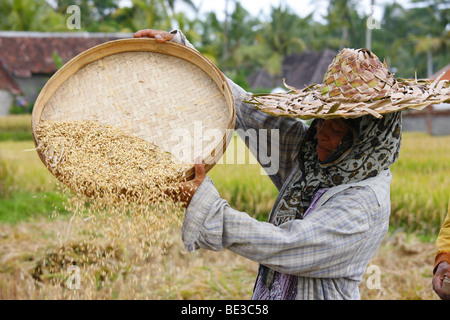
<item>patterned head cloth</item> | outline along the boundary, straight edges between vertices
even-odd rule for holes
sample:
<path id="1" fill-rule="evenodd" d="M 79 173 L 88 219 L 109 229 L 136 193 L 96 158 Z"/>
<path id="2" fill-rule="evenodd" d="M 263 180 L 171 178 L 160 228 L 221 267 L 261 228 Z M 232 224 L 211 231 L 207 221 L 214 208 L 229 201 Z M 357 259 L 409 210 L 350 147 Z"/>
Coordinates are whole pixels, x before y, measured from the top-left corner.
<path id="1" fill-rule="evenodd" d="M 398 159 L 401 142 L 401 113 L 397 112 L 386 115 L 380 119 L 369 116 L 345 120 L 352 128 L 343 139 L 340 144 L 327 160 L 320 162 L 316 149 L 317 143 L 317 120 L 313 121 L 303 141 L 300 153 L 300 165 L 303 175 L 301 179 L 288 188 L 279 205 L 278 211 L 274 224 L 279 225 L 292 219 L 302 219 L 315 194 L 319 189 L 332 187 L 344 184 L 358 182 L 377 175 L 381 171 L 386 169 Z"/>

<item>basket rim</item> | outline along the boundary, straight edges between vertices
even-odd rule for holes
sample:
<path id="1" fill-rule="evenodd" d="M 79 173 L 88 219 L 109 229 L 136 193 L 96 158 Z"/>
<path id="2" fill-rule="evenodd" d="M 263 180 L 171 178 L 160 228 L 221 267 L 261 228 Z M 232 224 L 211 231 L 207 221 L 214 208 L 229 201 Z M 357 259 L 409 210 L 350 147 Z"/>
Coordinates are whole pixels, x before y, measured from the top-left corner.
<path id="1" fill-rule="evenodd" d="M 191 63 L 205 72 L 213 80 L 224 97 L 229 110 L 229 116 L 226 122 L 228 129 L 234 129 L 235 125 L 236 113 L 234 101 L 231 90 L 225 77 L 219 69 L 208 59 L 195 50 L 186 46 L 173 42 L 158 42 L 154 39 L 146 38 L 125 38 L 106 42 L 92 47 L 84 51 L 73 58 L 66 63 L 48 80 L 40 92 L 37 98 L 32 112 L 31 123 L 31 127 L 34 143 L 37 148 L 38 142 L 35 134 L 36 128 L 41 120 L 41 116 L 47 103 L 56 92 L 70 77 L 89 64 L 96 61 L 112 55 L 129 52 L 144 52 L 157 53 L 179 58 Z M 202 159 L 207 173 L 212 168 L 219 159 L 220 153 L 216 155 L 209 155 Z M 220 147 L 224 153 L 232 137 L 229 133 L 225 132 L 221 143 L 214 147 L 213 152 Z M 194 166 L 186 172 L 186 180 L 193 178 L 195 174 Z M 38 150 L 39 159 L 47 166 L 45 159 Z"/>

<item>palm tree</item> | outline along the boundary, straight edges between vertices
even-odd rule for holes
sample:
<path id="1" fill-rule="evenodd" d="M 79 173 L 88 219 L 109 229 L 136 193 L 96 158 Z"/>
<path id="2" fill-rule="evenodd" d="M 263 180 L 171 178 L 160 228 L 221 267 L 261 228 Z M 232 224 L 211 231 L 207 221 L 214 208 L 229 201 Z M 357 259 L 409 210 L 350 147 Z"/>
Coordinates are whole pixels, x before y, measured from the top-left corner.
<path id="1" fill-rule="evenodd" d="M 264 27 L 261 39 L 262 41 L 262 45 L 267 47 L 270 54 L 265 61 L 264 67 L 268 72 L 274 76 L 274 79 L 278 79 L 282 69 L 282 59 L 293 52 L 303 52 L 307 47 L 306 43 L 301 39 L 302 19 L 292 12 L 288 6 L 281 5 L 278 7 L 273 7 L 270 16 L 270 21 Z M 275 82 L 273 86 L 277 86 Z"/>
<path id="2" fill-rule="evenodd" d="M 186 16 L 182 13 L 176 13 L 175 10 L 176 4 L 181 2 L 186 4 L 195 11 L 196 9 L 194 3 L 190 0 L 132 0 L 132 4 L 131 7 L 119 8 L 115 15 L 115 19 L 120 19 L 125 26 L 135 32 L 140 29 L 150 28 L 157 29 L 168 30 L 172 29 L 174 25 L 182 22 L 186 25 L 188 25 Z"/>
<path id="3" fill-rule="evenodd" d="M 169 17 L 170 21 L 178 23 L 182 21 L 184 26 L 188 25 L 192 25 L 196 23 L 197 18 L 195 17 L 192 21 L 188 22 L 188 20 L 186 16 L 183 12 L 175 12 L 175 5 L 178 3 L 183 3 L 185 4 L 195 12 L 197 9 L 195 5 L 192 1 L 193 0 L 179 0 L 181 1 L 173 0 L 164 0 L 166 1 L 162 1 L 162 5 L 165 7 L 165 11 Z M 186 36 L 190 36 L 188 30 L 180 27 L 180 28 L 186 32 Z"/>
<path id="4" fill-rule="evenodd" d="M 150 28 L 167 30 L 171 28 L 170 18 L 164 5 L 163 4 L 163 0 L 132 0 L 132 12 L 131 23 L 135 31 L 136 30 Z"/>
<path id="5" fill-rule="evenodd" d="M 44 0 L 3 0 L 0 4 L 0 26 L 1 30 L 30 31 L 59 31 L 67 29 L 64 16 L 54 11 L 52 7 Z"/>
<path id="6" fill-rule="evenodd" d="M 352 9 L 351 9 L 354 5 L 352 0 L 330 0 L 328 10 L 328 14 L 326 17 L 329 23 L 330 30 L 334 30 L 340 28 L 341 30 L 341 36 L 340 40 L 339 49 L 349 45 L 349 30 L 352 26 Z"/>
<path id="7" fill-rule="evenodd" d="M 253 18 L 245 8 L 238 2 L 237 2 L 234 10 L 231 14 L 230 19 L 228 35 L 229 40 L 228 43 L 228 49 L 230 52 L 231 58 L 235 56 L 237 50 L 241 47 L 251 45 L 253 44 L 256 36 L 255 28 L 260 24 L 259 20 Z M 234 64 L 230 62 L 231 66 Z"/>
<path id="8" fill-rule="evenodd" d="M 430 0 L 424 1 L 415 1 L 421 5 L 407 10 L 398 4 L 386 5 L 385 12 L 382 22 L 382 30 L 374 30 L 374 39 L 379 38 L 383 40 L 382 42 L 374 42 L 374 47 L 381 52 L 383 52 L 392 66 L 398 69 L 398 75 L 401 77 L 414 77 L 416 73 L 420 77 L 425 77 L 432 73 L 432 69 L 441 68 L 446 65 L 450 59 L 449 53 L 450 41 L 450 33 L 447 29 L 450 9 L 441 7 L 442 1 L 436 0 Z M 428 58 L 432 62 L 431 67 L 426 62 Z"/>
<path id="9" fill-rule="evenodd" d="M 222 66 L 219 64 L 223 61 L 219 61 L 219 57 L 222 57 L 223 43 L 223 23 L 219 21 L 215 13 L 211 11 L 206 14 L 202 19 L 198 19 L 198 23 L 196 25 L 197 34 L 199 35 L 199 43 L 198 47 L 199 51 L 222 69 Z"/>
<path id="10" fill-rule="evenodd" d="M 192 1 L 193 0 L 183 0 L 179 1 L 175 0 L 166 0 L 162 3 L 165 4 L 168 9 L 169 12 L 170 10 L 170 16 L 174 17 L 176 13 L 175 12 L 175 7 L 176 3 L 182 2 L 195 11 L 197 9 L 195 5 Z"/>
<path id="11" fill-rule="evenodd" d="M 414 49 L 414 53 L 416 56 L 421 55 L 427 55 L 427 78 L 433 74 L 433 57 L 443 56 L 447 64 L 450 57 L 450 32 L 447 28 L 450 16 L 450 8 L 448 7 L 440 10 L 440 6 L 444 4 L 443 1 L 437 0 L 421 0 L 416 2 L 424 5 L 423 9 L 419 11 L 427 11 L 421 15 L 424 21 L 422 34 L 410 37 L 415 44 Z"/>

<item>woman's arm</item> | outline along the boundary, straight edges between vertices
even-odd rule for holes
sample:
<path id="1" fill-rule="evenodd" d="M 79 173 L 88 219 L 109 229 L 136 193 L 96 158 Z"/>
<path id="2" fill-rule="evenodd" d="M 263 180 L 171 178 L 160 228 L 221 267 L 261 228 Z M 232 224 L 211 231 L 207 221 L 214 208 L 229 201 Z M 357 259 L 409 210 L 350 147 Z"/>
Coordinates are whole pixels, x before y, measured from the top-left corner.
<path id="1" fill-rule="evenodd" d="M 370 187 L 352 188 L 338 193 L 318 209 L 312 212 L 303 220 L 292 220 L 279 226 L 253 219 L 246 213 L 232 209 L 226 201 L 220 198 L 211 180 L 206 178 L 197 190 L 186 212 L 182 230 L 182 237 L 187 250 L 192 251 L 200 248 L 215 251 L 227 249 L 282 273 L 313 277 L 347 277 L 358 274 L 367 267 L 368 262 L 385 235 L 388 226 L 389 210 L 378 205 L 377 199 Z M 372 222 L 374 216 L 378 221 Z"/>
<path id="2" fill-rule="evenodd" d="M 251 94 L 245 91 L 231 80 L 225 77 L 232 92 L 236 109 L 236 123 L 235 128 L 240 137 L 243 139 L 249 149 L 268 174 L 278 189 L 280 189 L 286 179 L 297 161 L 297 156 L 301 141 L 308 127 L 302 122 L 295 119 L 271 116 L 259 110 L 252 105 L 244 102 Z M 185 45 L 190 48 L 196 50 L 194 46 L 189 42 L 181 31 L 175 30 L 171 32 L 148 29 L 135 32 L 135 37 L 146 37 L 155 38 L 158 42 L 172 41 Z"/>

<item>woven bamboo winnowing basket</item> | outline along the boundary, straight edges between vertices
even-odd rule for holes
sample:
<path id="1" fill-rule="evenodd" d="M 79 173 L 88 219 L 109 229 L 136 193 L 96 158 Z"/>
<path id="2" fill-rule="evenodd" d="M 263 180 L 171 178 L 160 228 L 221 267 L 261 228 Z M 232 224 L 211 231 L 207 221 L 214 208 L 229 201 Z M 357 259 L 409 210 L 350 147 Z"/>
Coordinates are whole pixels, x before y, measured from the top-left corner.
<path id="1" fill-rule="evenodd" d="M 56 121 L 69 120 L 78 121 L 95 120 L 105 124 L 115 126 L 128 134 L 136 136 L 156 145 L 161 149 L 178 156 L 180 148 L 186 151 L 180 160 L 192 164 L 185 174 L 186 180 L 194 177 L 194 160 L 200 156 L 205 164 L 206 172 L 210 170 L 221 157 L 231 138 L 235 120 L 235 109 L 231 91 L 224 76 L 211 62 L 196 51 L 185 46 L 170 42 L 159 43 L 152 39 L 123 39 L 105 43 L 94 47 L 73 58 L 54 74 L 41 91 L 34 106 L 31 123 L 35 146 L 39 145 L 35 132 L 40 121 Z M 41 160 L 47 165 L 44 156 L 38 151 Z"/>

